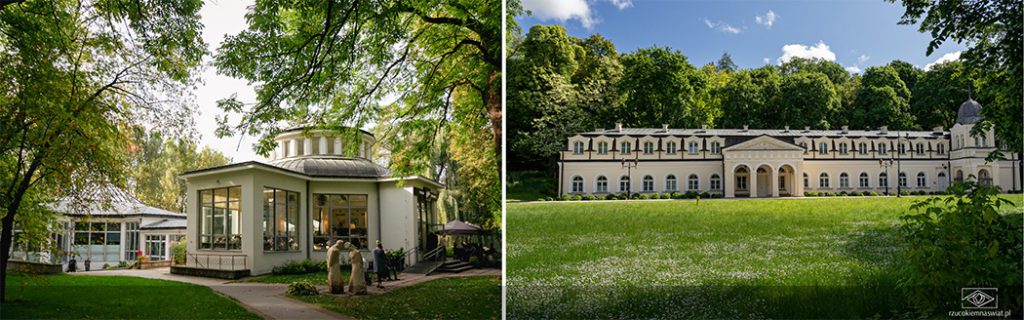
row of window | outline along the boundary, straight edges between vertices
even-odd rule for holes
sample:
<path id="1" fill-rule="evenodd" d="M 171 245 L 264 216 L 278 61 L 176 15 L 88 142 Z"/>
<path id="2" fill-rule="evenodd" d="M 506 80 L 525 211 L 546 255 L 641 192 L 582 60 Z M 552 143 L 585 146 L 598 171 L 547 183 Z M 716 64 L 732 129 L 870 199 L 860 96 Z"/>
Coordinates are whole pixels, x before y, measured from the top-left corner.
<path id="1" fill-rule="evenodd" d="M 829 174 L 824 172 L 819 175 L 818 188 L 829 188 L 831 187 Z M 863 188 L 870 188 L 870 176 L 866 173 L 862 172 L 859 176 L 858 187 Z M 844 172 L 839 175 L 839 188 L 850 188 L 850 179 L 848 174 Z M 927 175 L 923 172 L 919 172 L 916 176 L 916 187 L 927 187 Z M 883 187 L 889 185 L 888 176 L 885 172 L 878 174 L 878 186 Z M 898 178 L 899 187 L 908 187 L 906 172 L 900 172 Z M 805 188 L 809 188 L 809 177 L 805 172 L 803 175 L 803 183 Z M 946 172 L 940 172 L 938 175 L 939 180 L 946 179 Z"/>
<path id="2" fill-rule="evenodd" d="M 597 153 L 603 155 L 608 154 L 609 150 L 609 146 L 608 142 L 603 141 L 598 142 Z M 581 141 L 575 141 L 573 148 L 573 154 L 583 154 L 585 150 L 585 144 Z M 653 142 L 647 141 L 649 142 L 644 142 L 642 150 L 644 154 L 653 154 L 655 151 L 655 147 Z M 624 153 L 629 153 L 633 152 L 632 143 L 628 142 L 621 142 L 619 152 Z M 699 150 L 699 144 L 695 141 L 689 143 L 687 150 L 689 154 L 698 154 Z M 667 142 L 665 150 L 667 154 L 675 154 L 677 151 L 677 147 L 675 142 Z M 719 154 L 721 151 L 721 146 L 719 142 L 712 142 L 710 150 L 712 154 Z"/>
<path id="3" fill-rule="evenodd" d="M 820 142 L 817 151 L 818 153 L 824 155 L 829 153 L 829 142 Z M 859 143 L 856 151 L 860 154 L 865 155 L 869 152 L 867 143 Z M 849 151 L 846 143 L 840 143 L 838 149 L 839 154 L 844 155 L 849 153 Z M 917 154 L 921 155 L 925 154 L 925 147 L 923 143 L 916 143 L 915 150 Z M 888 154 L 887 144 L 878 144 L 878 154 Z M 936 148 L 936 153 L 942 155 L 946 153 L 944 144 L 938 144 Z M 898 152 L 901 154 L 906 154 L 906 149 L 904 144 L 898 144 Z M 804 148 L 807 152 L 807 143 L 800 143 L 800 146 Z"/>
<path id="4" fill-rule="evenodd" d="M 367 225 L 368 195 L 334 194 L 314 194 L 312 227 L 314 250 L 325 250 L 329 243 L 340 240 L 354 243 L 361 247 L 365 247 L 367 240 Z M 241 188 L 237 187 L 200 190 L 200 226 L 199 249 L 216 250 L 241 250 L 240 218 Z M 265 187 L 263 194 L 263 209 L 262 226 L 264 251 L 300 251 L 300 192 Z"/>
<path id="5" fill-rule="evenodd" d="M 595 193 L 609 193 L 608 182 L 608 178 L 602 175 L 597 177 L 595 187 Z M 679 191 L 677 177 L 671 174 L 666 176 L 664 191 L 670 192 L 675 191 Z M 700 181 L 698 175 L 694 174 L 690 174 L 687 179 L 686 191 L 696 191 L 700 190 Z M 653 176 L 649 175 L 645 175 L 642 180 L 642 192 L 655 192 L 655 184 Z M 573 176 L 571 189 L 573 193 L 580 193 L 584 192 L 584 178 L 580 176 Z M 617 192 L 632 192 L 629 176 L 624 175 L 619 178 L 619 187 Z M 717 174 L 712 174 L 710 178 L 710 190 L 721 190 L 721 177 Z"/>

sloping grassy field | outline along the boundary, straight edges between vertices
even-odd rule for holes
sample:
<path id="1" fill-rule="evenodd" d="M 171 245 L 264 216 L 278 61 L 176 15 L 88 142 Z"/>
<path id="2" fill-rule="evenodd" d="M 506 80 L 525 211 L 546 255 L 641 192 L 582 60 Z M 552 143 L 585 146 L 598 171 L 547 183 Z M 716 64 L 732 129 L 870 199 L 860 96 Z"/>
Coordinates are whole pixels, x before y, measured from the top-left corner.
<path id="1" fill-rule="evenodd" d="M 507 205 L 507 308 L 509 318 L 802 318 L 898 316 L 907 309 L 897 284 L 902 260 L 898 229 L 899 217 L 917 197 L 894 198 L 839 198 L 738 200 L 670 201 L 529 203 Z M 1020 213 L 1021 195 L 1006 196 L 1016 202 Z"/>

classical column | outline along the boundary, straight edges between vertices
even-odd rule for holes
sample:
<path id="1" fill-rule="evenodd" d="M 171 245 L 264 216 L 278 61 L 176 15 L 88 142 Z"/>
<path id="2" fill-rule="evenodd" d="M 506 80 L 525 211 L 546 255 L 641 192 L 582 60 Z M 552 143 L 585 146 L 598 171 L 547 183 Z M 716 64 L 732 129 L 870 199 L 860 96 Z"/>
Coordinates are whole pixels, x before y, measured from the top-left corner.
<path id="1" fill-rule="evenodd" d="M 776 198 L 779 197 L 778 171 L 773 168 L 769 176 L 770 176 L 771 196 Z"/>
<path id="2" fill-rule="evenodd" d="M 724 198 L 735 198 L 735 176 L 734 171 L 727 163 L 723 175 L 722 185 L 724 188 Z"/>
<path id="3" fill-rule="evenodd" d="M 277 154 L 276 158 L 284 158 L 288 155 L 286 155 L 287 145 L 285 140 L 279 140 L 278 143 L 278 147 L 275 151 L 276 155 Z"/>
<path id="4" fill-rule="evenodd" d="M 335 137 L 334 140 L 334 154 L 337 155 L 342 155 L 342 143 L 341 138 Z"/>
<path id="5" fill-rule="evenodd" d="M 748 177 L 748 183 L 749 197 L 754 198 L 758 197 L 758 178 L 757 169 L 753 168 L 752 170 L 749 170 Z"/>
<path id="6" fill-rule="evenodd" d="M 287 157 L 293 157 L 298 155 L 297 150 L 298 144 L 297 139 L 289 139 L 288 142 Z"/>
<path id="7" fill-rule="evenodd" d="M 804 197 L 803 180 L 803 175 L 802 168 L 799 164 L 794 166 L 793 179 L 792 184 L 793 196 L 800 197 Z"/>
<path id="8" fill-rule="evenodd" d="M 325 136 L 321 136 L 319 140 L 319 150 L 318 154 L 323 155 L 328 154 L 327 150 L 328 148 L 327 139 Z"/>
<path id="9" fill-rule="evenodd" d="M 306 156 L 313 154 L 312 153 L 312 139 L 308 138 L 304 138 L 303 149 L 303 150 L 302 154 Z"/>

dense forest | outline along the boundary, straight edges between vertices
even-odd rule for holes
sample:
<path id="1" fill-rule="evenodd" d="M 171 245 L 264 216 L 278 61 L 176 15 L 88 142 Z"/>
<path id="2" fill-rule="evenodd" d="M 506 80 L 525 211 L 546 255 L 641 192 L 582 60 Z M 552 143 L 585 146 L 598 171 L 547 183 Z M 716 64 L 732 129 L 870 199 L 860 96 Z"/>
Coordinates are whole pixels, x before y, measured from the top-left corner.
<path id="1" fill-rule="evenodd" d="M 618 121 L 629 127 L 659 127 L 665 123 L 674 128 L 694 128 L 703 125 L 714 128 L 773 128 L 809 126 L 814 129 L 836 129 L 845 125 L 853 129 L 872 129 L 887 125 L 891 129 L 928 130 L 940 126 L 948 129 L 954 124 L 958 107 L 975 92 L 985 89 L 961 61 L 954 61 L 933 65 L 926 71 L 904 61 L 896 60 L 881 66 L 870 67 L 859 74 L 851 74 L 836 62 L 814 59 L 794 58 L 779 65 L 768 65 L 751 69 L 738 69 L 727 52 L 719 60 L 697 67 L 680 50 L 664 47 L 641 48 L 633 52 L 619 53 L 612 42 L 597 34 L 581 39 L 569 36 L 563 27 L 537 25 L 511 43 L 508 64 L 508 125 L 510 170 L 533 168 L 552 169 L 566 137 L 576 132 L 612 127 Z M 973 94 L 973 98 L 986 106 L 991 99 Z"/>

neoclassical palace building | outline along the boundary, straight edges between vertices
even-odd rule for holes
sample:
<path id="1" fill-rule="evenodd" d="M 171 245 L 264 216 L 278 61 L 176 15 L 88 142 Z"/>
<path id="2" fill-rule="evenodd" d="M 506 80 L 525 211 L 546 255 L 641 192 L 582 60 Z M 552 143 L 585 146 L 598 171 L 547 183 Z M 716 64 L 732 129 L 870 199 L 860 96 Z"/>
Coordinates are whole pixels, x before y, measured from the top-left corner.
<path id="1" fill-rule="evenodd" d="M 970 99 L 960 106 L 956 123 L 948 132 L 939 126 L 930 131 L 896 131 L 881 127 L 877 130 L 813 130 L 809 128 L 766 130 L 746 129 L 673 129 L 664 124 L 661 128 L 624 128 L 619 124 L 613 129 L 579 133 L 570 137 L 559 159 L 559 194 L 599 195 L 628 193 L 706 192 L 727 197 L 771 197 L 802 196 L 807 192 L 863 192 L 894 193 L 898 190 L 932 192 L 945 190 L 951 183 L 968 179 L 1001 187 L 1004 191 L 1021 190 L 1021 162 L 1019 154 L 1004 153 L 1008 160 L 986 162 L 986 156 L 999 146 L 991 130 L 980 136 L 971 136 L 970 130 L 981 118 L 981 104 Z"/>

